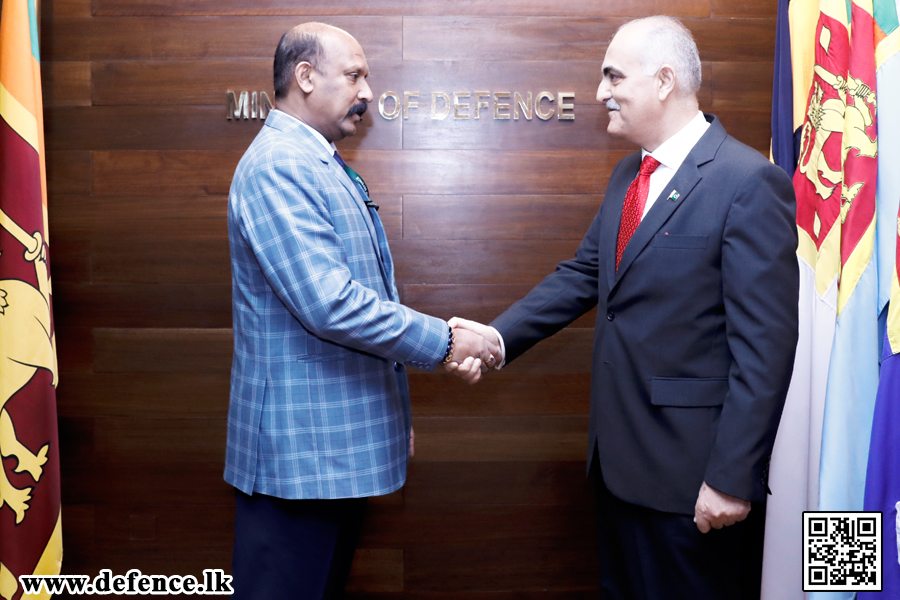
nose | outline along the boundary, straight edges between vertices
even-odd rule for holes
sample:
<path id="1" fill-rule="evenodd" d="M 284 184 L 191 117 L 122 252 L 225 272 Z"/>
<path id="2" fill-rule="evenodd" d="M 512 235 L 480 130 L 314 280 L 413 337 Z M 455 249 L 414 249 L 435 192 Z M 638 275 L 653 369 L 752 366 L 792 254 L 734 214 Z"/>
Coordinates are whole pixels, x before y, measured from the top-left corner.
<path id="1" fill-rule="evenodd" d="M 611 96 L 611 88 L 604 77 L 599 84 L 596 97 L 597 101 L 601 103 L 605 103 Z"/>
<path id="2" fill-rule="evenodd" d="M 374 98 L 372 91 L 366 79 L 363 79 L 358 98 L 368 103 L 373 102 Z"/>

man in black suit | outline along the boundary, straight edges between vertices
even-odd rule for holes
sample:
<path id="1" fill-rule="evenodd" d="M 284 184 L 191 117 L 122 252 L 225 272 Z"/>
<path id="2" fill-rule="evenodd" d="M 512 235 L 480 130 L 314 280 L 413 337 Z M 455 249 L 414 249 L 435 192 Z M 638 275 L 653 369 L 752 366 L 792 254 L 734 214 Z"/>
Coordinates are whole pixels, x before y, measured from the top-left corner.
<path id="1" fill-rule="evenodd" d="M 594 339 L 588 465 L 596 477 L 602 599 L 722 599 L 759 597 L 768 463 L 789 382 L 798 332 L 798 266 L 796 258 L 795 200 L 791 180 L 759 153 L 728 136 L 716 117 L 699 112 L 700 58 L 690 32 L 675 18 L 652 17 L 624 24 L 607 47 L 597 99 L 609 108 L 609 133 L 643 147 L 618 163 L 609 181 L 604 202 L 573 259 L 560 263 L 552 274 L 491 324 L 505 346 L 505 364 L 595 307 L 599 307 Z M 460 319 L 459 323 L 490 336 L 491 329 Z"/>

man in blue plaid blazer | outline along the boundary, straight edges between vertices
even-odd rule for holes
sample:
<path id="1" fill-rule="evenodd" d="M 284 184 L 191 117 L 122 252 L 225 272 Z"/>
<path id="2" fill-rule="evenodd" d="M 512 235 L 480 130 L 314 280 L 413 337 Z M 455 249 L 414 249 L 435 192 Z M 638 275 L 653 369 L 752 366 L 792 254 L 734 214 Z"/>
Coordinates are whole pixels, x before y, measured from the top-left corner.
<path id="1" fill-rule="evenodd" d="M 294 28 L 281 38 L 274 65 L 276 106 L 237 167 L 229 196 L 228 223 L 232 265 L 234 346 L 225 477 L 237 490 L 233 583 L 236 598 L 342 598 L 367 497 L 392 493 L 404 484 L 410 448 L 411 418 L 405 365 L 431 371 L 442 363 L 476 357 L 491 365 L 499 350 L 471 331 L 451 331 L 447 323 L 400 305 L 391 256 L 381 222 L 362 179 L 342 161 L 332 143 L 354 133 L 373 95 L 366 81 L 368 69 L 361 46 L 347 32 L 312 22 Z"/>

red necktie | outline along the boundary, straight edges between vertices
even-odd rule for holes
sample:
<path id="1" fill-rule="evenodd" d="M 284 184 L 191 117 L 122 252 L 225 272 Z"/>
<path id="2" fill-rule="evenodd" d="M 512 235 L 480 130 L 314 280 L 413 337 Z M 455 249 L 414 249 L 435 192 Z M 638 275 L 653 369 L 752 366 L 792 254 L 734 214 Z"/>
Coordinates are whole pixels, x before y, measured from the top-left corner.
<path id="1" fill-rule="evenodd" d="M 625 198 L 617 241 L 616 256 L 616 270 L 617 270 L 627 244 L 640 223 L 648 195 L 649 189 L 650 176 L 661 163 L 648 154 L 643 159 L 638 176 L 632 181 Z"/>

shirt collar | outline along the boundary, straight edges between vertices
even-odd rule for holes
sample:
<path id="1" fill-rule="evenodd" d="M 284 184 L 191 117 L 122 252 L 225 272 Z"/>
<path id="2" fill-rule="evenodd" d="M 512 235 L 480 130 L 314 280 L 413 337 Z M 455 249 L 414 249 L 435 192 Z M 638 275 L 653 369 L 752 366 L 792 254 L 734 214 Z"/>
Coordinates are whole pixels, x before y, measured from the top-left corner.
<path id="1" fill-rule="evenodd" d="M 652 153 L 642 149 L 642 159 L 649 154 L 667 168 L 677 171 L 686 157 L 710 126 L 702 112 L 698 111 L 695 117 L 680 130 L 664 142 Z"/>
<path id="2" fill-rule="evenodd" d="M 332 156 L 336 150 L 336 148 L 333 143 L 329 143 L 319 132 L 301 120 L 282 111 L 279 111 L 287 117 L 296 121 L 312 134 L 315 139 L 325 148 L 330 156 Z"/>

